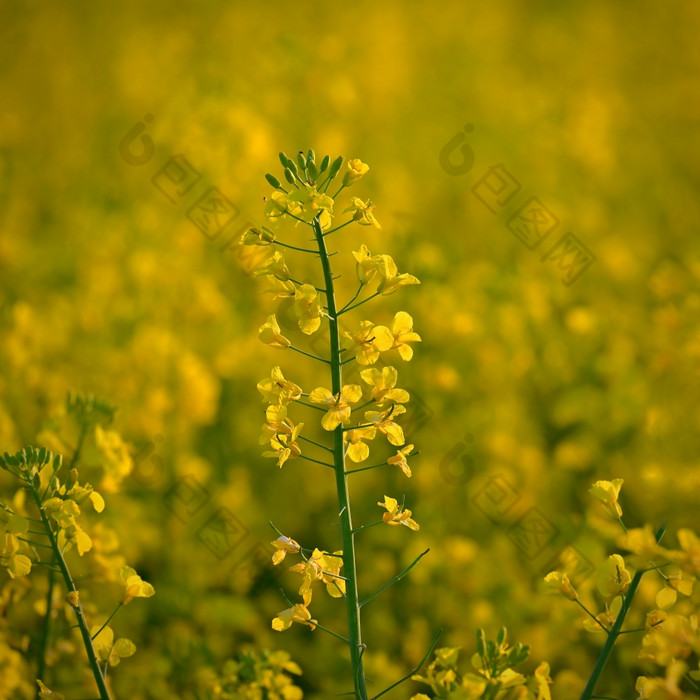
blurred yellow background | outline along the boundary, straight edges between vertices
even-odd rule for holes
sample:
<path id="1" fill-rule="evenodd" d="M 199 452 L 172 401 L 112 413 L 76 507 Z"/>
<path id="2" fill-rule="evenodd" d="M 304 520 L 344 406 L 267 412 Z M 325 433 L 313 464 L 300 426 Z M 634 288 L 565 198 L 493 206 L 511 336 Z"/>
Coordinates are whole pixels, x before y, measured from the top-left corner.
<path id="1" fill-rule="evenodd" d="M 533 646 L 533 658 L 587 677 L 600 643 L 581 636 L 574 607 L 541 594 L 541 580 L 560 550 L 570 545 L 593 563 L 604 549 L 583 527 L 590 482 L 622 476 L 627 524 L 668 521 L 670 528 L 698 526 L 699 463 L 700 259 L 698 244 L 700 153 L 700 9 L 694 2 L 429 2 L 279 3 L 24 3 L 5 0 L 0 15 L 0 452 L 34 444 L 70 389 L 93 393 L 119 406 L 116 427 L 141 459 L 119 493 L 109 494 L 104 520 L 117 531 L 128 560 L 158 591 L 147 605 L 129 607 L 120 623 L 140 650 L 114 673 L 118 698 L 193 698 L 194 673 L 249 647 L 289 650 L 305 671 L 301 683 L 308 698 L 326 698 L 348 689 L 347 659 L 341 646 L 303 628 L 273 633 L 269 620 L 286 605 L 277 588 L 294 593 L 292 575 L 270 580 L 268 520 L 302 543 L 337 549 L 334 485 L 309 464 L 294 460 L 280 470 L 261 456 L 257 438 L 264 411 L 255 384 L 277 363 L 298 383 L 322 385 L 305 362 L 260 345 L 256 329 L 276 306 L 248 276 L 231 239 L 262 218 L 266 171 L 281 177 L 277 152 L 307 150 L 362 159 L 371 169 L 352 194 L 373 200 L 382 231 L 348 227 L 334 236 L 345 259 L 364 242 L 422 280 L 357 315 L 386 323 L 399 308 L 410 312 L 423 339 L 400 381 L 413 395 L 406 437 L 422 452 L 413 462 L 413 480 L 377 469 L 352 481 L 356 522 L 373 520 L 382 495 L 406 493 L 420 533 L 375 528 L 358 540 L 361 586 L 372 591 L 429 546 L 432 552 L 404 580 L 364 612 L 367 673 L 379 690 L 417 664 L 437 627 L 445 627 L 441 643 L 472 649 L 475 627 L 508 625 L 512 637 Z M 512 217 L 534 196 L 560 223 L 532 250 L 514 233 Z M 242 529 L 236 550 L 223 556 L 207 546 L 201 530 L 220 506 L 234 514 Z M 229 202 L 229 226 L 206 236 L 187 213 L 214 186 Z M 490 171 L 496 165 L 519 185 L 493 212 L 479 197 Z M 576 276 L 548 253 L 568 231 L 592 262 Z M 166 194 L 157 184 L 176 156 L 200 175 L 187 192 Z M 547 530 L 524 546 L 517 524 L 534 513 Z M 320 620 L 342 620 L 342 605 L 323 600 L 314 611 Z M 338 283 L 348 298 L 355 290 L 351 263 Z M 188 488 L 197 496 L 190 510 L 178 496 Z M 124 139 L 138 124 L 134 142 L 125 161 Z M 416 686 L 395 690 L 386 698 L 407 698 Z"/>

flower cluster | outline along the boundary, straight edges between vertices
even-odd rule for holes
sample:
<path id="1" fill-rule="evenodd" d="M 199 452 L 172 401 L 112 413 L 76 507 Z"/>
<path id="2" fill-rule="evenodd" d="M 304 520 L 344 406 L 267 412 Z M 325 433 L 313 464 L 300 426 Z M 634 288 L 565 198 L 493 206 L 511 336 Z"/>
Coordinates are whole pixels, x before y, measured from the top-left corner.
<path id="1" fill-rule="evenodd" d="M 208 700 L 260 700 L 264 698 L 268 700 L 302 700 L 303 692 L 294 682 L 293 676 L 299 676 L 302 672 L 301 668 L 291 660 L 289 654 L 282 651 L 270 652 L 266 651 L 258 652 L 242 652 L 234 659 L 227 660 L 218 674 L 212 669 L 205 669 L 199 673 L 198 684 L 202 692 L 196 696 Z"/>
<path id="2" fill-rule="evenodd" d="M 105 502 L 101 494 L 88 483 L 79 481 L 80 454 L 87 432 L 100 427 L 95 417 L 104 412 L 104 405 L 93 400 L 79 400 L 73 395 L 68 398 L 68 408 L 73 407 L 82 425 L 77 444 L 68 466 L 64 465 L 63 458 L 44 447 L 26 447 L 13 455 L 6 453 L 0 457 L 0 468 L 20 482 L 21 486 L 9 501 L 0 502 L 0 566 L 6 570 L 11 579 L 22 579 L 26 589 L 30 589 L 29 574 L 35 579 L 35 566 L 50 576 L 49 596 L 43 613 L 50 619 L 54 615 L 52 591 L 60 576 L 67 591 L 63 600 L 68 614 L 75 614 L 78 623 L 65 629 L 79 628 L 79 638 L 85 649 L 101 699 L 108 699 L 106 671 L 134 653 L 137 649 L 130 640 L 122 638 L 115 641 L 113 630 L 107 625 L 121 607 L 137 597 L 151 597 L 156 592 L 151 584 L 142 580 L 135 570 L 122 564 L 123 558 L 114 555 L 114 545 L 109 543 L 108 530 L 98 524 L 93 528 L 84 513 L 87 504 L 99 515 L 105 508 Z M 72 549 L 82 558 L 96 548 L 96 564 L 90 578 L 99 583 L 114 581 L 120 576 L 123 586 L 122 599 L 102 625 L 88 626 L 81 593 L 90 598 L 90 586 L 79 590 L 69 568 Z M 45 681 L 45 659 L 50 655 L 50 639 L 47 633 L 39 650 L 38 696 L 42 698 L 63 698 L 61 694 L 49 688 Z M 73 643 L 63 639 L 58 643 L 74 649 Z M 88 608 L 95 609 L 91 600 Z"/>
<path id="3" fill-rule="evenodd" d="M 472 658 L 473 672 L 460 673 L 457 665 L 460 648 L 443 648 L 435 650 L 435 657 L 423 674 L 414 674 L 411 679 L 431 686 L 435 698 L 454 699 L 465 699 L 490 698 L 494 700 L 551 700 L 550 686 L 551 682 L 549 664 L 545 662 L 539 664 L 530 678 L 514 670 L 514 667 L 524 662 L 529 657 L 529 647 L 519 643 L 512 647 L 506 642 L 507 629 L 502 627 L 495 641 L 486 639 L 484 629 L 477 630 L 477 652 Z M 430 700 L 423 692 L 412 696 L 411 700 Z"/>
<path id="4" fill-rule="evenodd" d="M 693 682 L 686 674 L 687 666 L 679 660 L 700 652 L 700 636 L 698 632 L 698 618 L 693 605 L 686 605 L 680 598 L 688 599 L 692 595 L 695 581 L 700 574 L 700 538 L 691 529 L 683 528 L 677 532 L 678 548 L 669 548 L 661 545 L 664 527 L 654 533 L 649 525 L 627 530 L 622 520 L 623 511 L 619 501 L 623 479 L 597 481 L 590 490 L 591 495 L 598 501 L 607 515 L 619 522 L 622 530 L 616 541 L 618 549 L 629 553 L 626 559 L 619 553 L 612 553 L 599 567 L 596 585 L 603 609 L 596 613 L 583 603 L 579 593 L 572 584 L 566 571 L 551 571 L 544 579 L 548 591 L 561 594 L 578 605 L 586 615 L 581 625 L 589 632 L 606 634 L 614 643 L 621 634 L 639 632 L 643 634 L 638 657 L 667 668 L 666 678 L 639 677 L 636 686 L 640 698 L 685 698 L 677 684 L 684 674 L 689 682 Z M 644 573 L 651 572 L 660 578 L 661 586 L 656 589 L 655 606 L 645 611 L 644 626 L 634 629 L 621 629 Z M 598 677 L 593 677 L 588 691 L 592 693 Z"/>
<path id="5" fill-rule="evenodd" d="M 353 223 L 381 230 L 372 201 L 352 196 L 347 206 L 338 206 L 338 196 L 365 176 L 370 168 L 357 158 L 347 161 L 326 156 L 318 163 L 312 150 L 293 159 L 280 153 L 286 187 L 270 173 L 265 177 L 274 189 L 265 202 L 265 224 L 247 230 L 241 237 L 241 246 L 262 250 L 252 274 L 267 281 L 266 293 L 293 310 L 294 321 L 303 339 L 328 330 L 328 350 L 320 355 L 297 346 L 294 329 L 283 332 L 277 314 L 270 314 L 258 330 L 259 340 L 275 349 L 291 351 L 322 364 L 328 373 L 326 380 L 304 387 L 277 366 L 256 385 L 267 408 L 259 442 L 266 447 L 263 456 L 275 459 L 279 468 L 294 460 L 305 460 L 334 470 L 343 547 L 334 552 L 304 548 L 283 533 L 274 542 L 273 564 L 280 564 L 289 553 L 302 558 L 289 569 L 302 577 L 298 593 L 302 600 L 281 612 L 272 621 L 273 630 L 286 630 L 295 623 L 324 629 L 309 611 L 314 585 L 320 582 L 331 597 L 347 599 L 353 674 L 358 697 L 366 697 L 362 664 L 358 590 L 355 578 L 354 535 L 361 530 L 383 524 L 420 529 L 411 512 L 387 494 L 377 505 L 385 510 L 380 520 L 353 529 L 346 476 L 356 472 L 383 467 L 395 467 L 408 478 L 413 474 L 408 460 L 415 446 L 407 443 L 400 420 L 411 397 L 399 384 L 399 373 L 393 362 L 412 360 L 414 344 L 421 341 L 409 313 L 398 310 L 387 325 L 366 319 L 340 327 L 339 318 L 375 298 L 391 295 L 401 287 L 420 284 L 416 276 L 400 271 L 391 255 L 371 252 L 364 242 L 357 246 L 348 262 L 354 267 L 357 283 L 355 293 L 341 306 L 336 305 L 336 294 L 327 243 L 331 235 Z M 317 280 L 300 281 L 287 257 L 309 254 L 320 261 Z M 375 465 L 365 466 L 374 445 L 380 448 L 389 445 L 391 454 Z M 289 236 L 298 230 L 308 233 L 310 227 L 316 247 L 308 247 L 308 236 L 292 243 Z M 354 362 L 355 382 L 342 382 L 343 369 Z M 329 195 L 331 185 L 337 176 L 342 176 L 336 191 Z M 307 419 L 309 411 L 321 413 L 318 422 Z M 348 216 L 340 224 L 335 221 L 337 211 Z M 346 470 L 346 460 L 360 467 Z M 304 411 L 304 421 L 296 417 Z"/>

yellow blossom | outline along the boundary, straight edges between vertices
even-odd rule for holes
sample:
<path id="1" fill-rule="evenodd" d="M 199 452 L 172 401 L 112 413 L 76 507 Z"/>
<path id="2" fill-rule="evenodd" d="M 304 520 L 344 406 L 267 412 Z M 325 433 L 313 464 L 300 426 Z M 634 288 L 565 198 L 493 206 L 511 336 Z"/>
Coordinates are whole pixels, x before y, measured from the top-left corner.
<path id="1" fill-rule="evenodd" d="M 266 322 L 259 327 L 259 338 L 263 343 L 267 344 L 276 349 L 286 349 L 292 344 L 288 339 L 281 334 L 281 330 L 274 314 L 268 316 Z"/>
<path id="2" fill-rule="evenodd" d="M 272 621 L 272 629 L 276 631 L 282 631 L 288 629 L 294 623 L 304 624 L 310 626 L 313 631 L 317 621 L 311 618 L 311 615 L 306 606 L 302 604 L 297 604 L 292 607 L 281 612 Z"/>
<path id="3" fill-rule="evenodd" d="M 315 218 L 320 213 L 319 221 L 323 230 L 327 229 L 330 225 L 332 221 L 332 215 L 334 202 L 331 196 L 324 193 L 320 193 L 315 186 L 305 183 L 304 186 L 291 192 L 289 196 L 289 201 L 300 204 L 301 210 L 298 212 L 294 212 L 296 216 L 308 222 Z"/>
<path id="4" fill-rule="evenodd" d="M 125 606 L 135 598 L 147 598 L 153 596 L 155 592 L 154 588 L 149 582 L 143 581 L 134 569 L 128 566 L 122 566 L 119 571 L 121 579 L 124 585 L 124 592 L 121 603 Z"/>
<path id="5" fill-rule="evenodd" d="M 406 412 L 405 406 L 395 404 L 383 411 L 367 411 L 365 414 L 365 422 L 370 424 L 385 435 L 391 444 L 397 446 L 403 445 L 405 441 L 403 430 L 401 426 L 394 422 L 395 417 Z"/>
<path id="6" fill-rule="evenodd" d="M 361 161 L 360 159 L 350 159 L 347 164 L 347 168 L 342 181 L 342 186 L 348 186 L 360 179 L 369 171 L 369 166 Z"/>
<path id="7" fill-rule="evenodd" d="M 300 545 L 294 540 L 285 536 L 280 536 L 271 543 L 275 548 L 276 550 L 273 555 L 272 560 L 274 565 L 280 564 L 285 558 L 287 553 L 297 553 L 301 551 Z"/>
<path id="8" fill-rule="evenodd" d="M 267 229 L 263 228 L 252 227 L 243 234 L 240 241 L 243 245 L 267 246 L 274 242 L 275 238 L 275 234 Z"/>
<path id="9" fill-rule="evenodd" d="M 321 324 L 321 317 L 324 313 L 321 298 L 316 289 L 311 284 L 304 284 L 296 288 L 294 305 L 299 321 L 299 326 L 303 333 L 310 335 L 317 331 Z"/>
<path id="10" fill-rule="evenodd" d="M 130 640 L 123 638 L 114 641 L 114 633 L 111 627 L 105 626 L 102 630 L 96 625 L 90 631 L 93 636 L 99 631 L 93 642 L 94 648 L 97 658 L 101 662 L 106 662 L 111 666 L 117 666 L 120 662 L 122 658 L 127 658 L 133 655 L 136 651 L 136 647 Z"/>
<path id="11" fill-rule="evenodd" d="M 394 338 L 390 330 L 383 326 L 376 326 L 370 321 L 366 320 L 361 323 L 359 331 L 354 334 L 345 331 L 344 337 L 343 348 L 354 351 L 357 362 L 362 365 L 372 365 L 379 359 L 380 353 L 389 350 L 394 342 Z"/>
<path id="12" fill-rule="evenodd" d="M 312 403 L 329 408 L 321 420 L 323 429 L 331 431 L 350 419 L 351 411 L 351 404 L 359 402 L 362 396 L 362 388 L 358 385 L 351 384 L 343 386 L 339 394 L 334 395 L 327 389 L 320 387 L 313 390 L 309 395 L 309 399 Z"/>
<path id="13" fill-rule="evenodd" d="M 369 447 L 365 444 L 364 440 L 373 440 L 376 435 L 376 429 L 372 427 L 364 427 L 345 431 L 344 438 L 347 444 L 346 453 L 349 459 L 356 463 L 364 461 L 369 455 Z"/>
<path id="14" fill-rule="evenodd" d="M 381 230 L 381 226 L 375 217 L 373 212 L 375 207 L 370 200 L 364 201 L 356 196 L 351 199 L 351 205 L 342 212 L 353 212 L 353 220 L 362 225 L 372 225 Z"/>
<path id="15" fill-rule="evenodd" d="M 402 359 L 408 361 L 412 359 L 413 355 L 413 348 L 407 343 L 417 342 L 421 342 L 421 336 L 413 331 L 413 318 L 406 312 L 400 311 L 395 314 L 391 327 L 392 341 L 390 349 L 397 349 Z"/>
<path id="16" fill-rule="evenodd" d="M 301 449 L 297 442 L 299 434 L 304 424 L 300 423 L 292 429 L 291 433 L 278 433 L 271 437 L 270 442 L 271 450 L 263 451 L 262 457 L 271 457 L 277 459 L 277 466 L 281 468 L 288 460 L 296 458 L 301 455 Z"/>
<path id="17" fill-rule="evenodd" d="M 612 481 L 600 480 L 594 483 L 592 488 L 589 491 L 591 495 L 602 503 L 606 512 L 614 518 L 619 519 L 622 515 L 622 510 L 618 502 L 618 499 L 623 480 L 618 478 Z"/>
<path id="18" fill-rule="evenodd" d="M 394 293 L 401 286 L 420 285 L 420 280 L 416 277 L 407 273 L 402 273 L 384 279 L 378 286 L 377 291 L 384 295 L 388 295 Z"/>
<path id="19" fill-rule="evenodd" d="M 625 567 L 625 563 L 623 557 L 618 554 L 614 554 L 609 557 L 600 573 L 598 583 L 598 588 L 602 595 L 607 599 L 626 593 L 631 581 L 631 576 Z"/>
<path id="20" fill-rule="evenodd" d="M 29 574 L 32 567 L 32 560 L 21 551 L 30 552 L 27 548 L 20 546 L 20 542 L 16 535 L 6 532 L 5 535 L 5 544 L 3 549 L 0 549 L 0 565 L 6 568 L 11 578 L 19 578 Z"/>
<path id="21" fill-rule="evenodd" d="M 380 404 L 388 400 L 398 403 L 405 403 L 409 401 L 410 397 L 407 391 L 395 388 L 398 378 L 398 371 L 393 367 L 385 366 L 380 370 L 373 368 L 360 371 L 361 378 L 372 387 L 370 395 L 371 399 Z"/>
<path id="22" fill-rule="evenodd" d="M 278 190 L 274 190 L 265 205 L 264 212 L 269 221 L 274 223 L 278 223 L 284 220 L 289 213 L 295 217 L 300 217 L 303 212 L 302 207 L 300 203 L 291 199 L 289 195 Z"/>
<path id="23" fill-rule="evenodd" d="M 284 406 L 300 398 L 302 392 L 301 387 L 285 378 L 280 367 L 276 366 L 271 369 L 271 376 L 262 380 L 257 384 L 257 388 L 263 396 L 263 401 Z"/>
<path id="24" fill-rule="evenodd" d="M 413 450 L 414 446 L 412 443 L 398 450 L 395 455 L 387 459 L 387 464 L 397 466 L 409 479 L 412 475 L 411 470 L 406 460 L 407 455 Z"/>
<path id="25" fill-rule="evenodd" d="M 403 525 L 414 531 L 419 530 L 419 525 L 411 517 L 413 511 L 401 508 L 398 504 L 398 500 L 385 495 L 384 502 L 377 502 L 379 506 L 384 508 L 387 512 L 383 514 L 383 519 L 384 523 L 395 526 L 398 525 Z"/>
<path id="26" fill-rule="evenodd" d="M 567 574 L 557 571 L 553 571 L 545 576 L 544 580 L 550 592 L 556 592 L 561 594 L 573 602 L 578 599 L 578 594 L 573 587 Z"/>
<path id="27" fill-rule="evenodd" d="M 536 685 L 537 695 L 536 700 L 551 700 L 551 694 L 549 686 L 553 682 L 550 676 L 550 665 L 546 662 L 541 662 L 535 670 L 534 677 Z"/>
<path id="28" fill-rule="evenodd" d="M 361 244 L 359 251 L 353 251 L 353 255 L 356 260 L 356 270 L 358 279 L 362 285 L 368 284 L 378 277 L 382 282 L 393 278 L 398 274 L 398 270 L 391 256 L 385 254 L 373 255 L 371 253 L 365 244 Z"/>
<path id="29" fill-rule="evenodd" d="M 290 280 L 282 280 L 274 276 L 268 275 L 267 279 L 270 286 L 263 290 L 263 294 L 271 294 L 273 299 L 291 298 L 295 297 L 296 291 L 296 285 Z"/>
<path id="30" fill-rule="evenodd" d="M 257 269 L 253 273 L 253 277 L 264 276 L 272 276 L 280 280 L 287 281 L 290 277 L 290 272 L 283 256 L 279 251 L 275 251 L 273 255 L 265 260 L 265 265 Z"/>

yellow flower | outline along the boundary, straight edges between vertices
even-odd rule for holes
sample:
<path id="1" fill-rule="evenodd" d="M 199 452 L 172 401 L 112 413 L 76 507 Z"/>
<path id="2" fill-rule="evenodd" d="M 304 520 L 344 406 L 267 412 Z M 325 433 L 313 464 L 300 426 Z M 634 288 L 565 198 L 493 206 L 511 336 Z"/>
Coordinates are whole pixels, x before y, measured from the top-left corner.
<path id="1" fill-rule="evenodd" d="M 38 684 L 40 692 L 39 693 L 39 698 L 42 700 L 65 700 L 65 696 L 50 690 L 40 679 L 36 679 L 36 683 Z"/>
<path id="2" fill-rule="evenodd" d="M 398 272 L 396 265 L 391 257 L 383 254 L 377 255 L 372 255 L 365 244 L 361 244 L 359 251 L 353 251 L 353 255 L 356 260 L 356 270 L 358 279 L 362 285 L 368 284 L 378 277 L 384 281 L 392 278 L 396 276 Z"/>
<path id="3" fill-rule="evenodd" d="M 275 251 L 273 255 L 265 260 L 266 264 L 253 272 L 254 277 L 269 275 L 283 281 L 289 280 L 291 274 L 287 266 L 283 256 L 279 251 Z"/>
<path id="4" fill-rule="evenodd" d="M 413 450 L 414 446 L 413 444 L 409 444 L 397 451 L 395 456 L 388 458 L 387 463 L 390 465 L 397 465 L 405 475 L 410 478 L 412 474 L 411 470 L 406 460 L 406 456 Z"/>
<path id="5" fill-rule="evenodd" d="M 311 618 L 311 615 L 306 606 L 302 604 L 297 604 L 292 607 L 281 612 L 272 621 L 272 629 L 276 631 L 282 631 L 288 629 L 294 623 L 304 624 L 310 626 L 313 631 L 317 621 Z"/>
<path id="6" fill-rule="evenodd" d="M 392 445 L 399 446 L 403 445 L 405 441 L 403 430 L 399 425 L 394 422 L 393 418 L 404 413 L 407 410 L 401 405 L 395 404 L 384 411 L 369 411 L 365 413 L 365 422 L 370 423 L 377 429 L 384 434 Z"/>
<path id="7" fill-rule="evenodd" d="M 420 280 L 416 277 L 407 273 L 402 273 L 384 279 L 378 286 L 377 291 L 384 295 L 388 295 L 394 293 L 399 287 L 413 285 L 420 285 Z"/>
<path id="8" fill-rule="evenodd" d="M 247 230 L 241 237 L 240 242 L 245 245 L 267 246 L 274 242 L 275 238 L 275 234 L 272 232 L 264 228 L 261 229 L 254 227 Z"/>
<path id="9" fill-rule="evenodd" d="M 656 595 L 656 603 L 658 608 L 666 609 L 674 605 L 677 599 L 677 594 L 680 593 L 685 596 L 689 596 L 692 594 L 694 578 L 685 578 L 681 572 L 670 572 L 666 574 L 665 585 Z"/>
<path id="10" fill-rule="evenodd" d="M 291 433 L 279 433 L 274 435 L 270 440 L 271 450 L 263 451 L 262 457 L 271 457 L 277 459 L 277 466 L 280 468 L 290 459 L 298 458 L 301 454 L 301 450 L 297 442 L 299 434 L 304 424 L 300 422 L 297 426 L 293 427 Z"/>
<path id="11" fill-rule="evenodd" d="M 274 540 L 271 544 L 278 550 L 274 552 L 272 559 L 273 564 L 277 565 L 285 559 L 287 553 L 298 553 L 301 549 L 300 545 L 294 540 L 285 536 L 281 536 Z"/>
<path id="12" fill-rule="evenodd" d="M 309 398 L 312 403 L 329 408 L 324 415 L 321 422 L 324 430 L 331 431 L 350 419 L 351 411 L 351 404 L 359 402 L 362 396 L 362 388 L 358 385 L 351 384 L 343 386 L 340 393 L 334 396 L 329 390 L 321 387 L 315 389 L 310 393 Z"/>
<path id="13" fill-rule="evenodd" d="M 344 175 L 342 183 L 343 186 L 348 186 L 360 179 L 369 171 L 369 166 L 361 161 L 360 159 L 350 159 L 347 164 L 347 169 Z"/>
<path id="14" fill-rule="evenodd" d="M 349 430 L 344 433 L 344 438 L 347 444 L 346 454 L 353 462 L 358 463 L 364 461 L 369 455 L 369 448 L 362 440 L 373 440 L 376 435 L 376 429 L 372 427 L 366 427 Z"/>
<path id="15" fill-rule="evenodd" d="M 391 328 L 391 333 L 393 337 L 390 349 L 397 349 L 401 358 L 405 361 L 410 361 L 413 356 L 413 349 L 408 343 L 423 341 L 418 333 L 413 332 L 413 318 L 406 312 L 400 311 L 395 314 Z"/>
<path id="16" fill-rule="evenodd" d="M 288 213 L 299 218 L 303 212 L 302 207 L 298 202 L 291 199 L 289 195 L 278 190 L 274 190 L 266 202 L 264 210 L 265 215 L 271 222 L 276 223 L 283 221 Z"/>
<path id="17" fill-rule="evenodd" d="M 622 510 L 618 502 L 620 490 L 623 483 L 623 479 L 615 479 L 611 481 L 602 480 L 595 482 L 589 492 L 591 495 L 602 503 L 606 512 L 614 518 L 619 519 L 622 515 Z"/>
<path id="18" fill-rule="evenodd" d="M 120 577 L 124 585 L 124 594 L 121 602 L 124 606 L 131 602 L 134 598 L 147 598 L 153 596 L 155 593 L 154 587 L 149 583 L 141 579 L 134 569 L 128 566 L 122 566 L 120 569 Z"/>
<path id="19" fill-rule="evenodd" d="M 263 293 L 272 295 L 272 299 L 293 298 L 296 293 L 296 285 L 290 280 L 282 280 L 273 276 L 268 276 L 268 281 L 269 287 L 263 290 Z"/>
<path id="20" fill-rule="evenodd" d="M 700 576 L 700 539 L 694 531 L 686 528 L 678 529 L 677 538 L 682 551 L 668 551 L 666 556 L 683 568 L 686 572 L 692 575 Z"/>
<path id="21" fill-rule="evenodd" d="M 549 591 L 559 593 L 563 595 L 570 600 L 574 601 L 578 599 L 578 595 L 570 582 L 567 574 L 557 571 L 553 571 L 546 575 L 544 579 Z"/>
<path id="22" fill-rule="evenodd" d="M 277 404 L 284 406 L 300 398 L 302 392 L 301 387 L 290 381 L 285 379 L 280 367 L 276 366 L 272 368 L 270 377 L 262 380 L 257 384 L 257 388 L 263 396 L 263 401 L 273 404 Z"/>
<path id="23" fill-rule="evenodd" d="M 12 579 L 23 577 L 30 573 L 32 566 L 32 560 L 20 551 L 30 551 L 20 546 L 20 542 L 16 535 L 6 532 L 5 535 L 5 545 L 3 549 L 0 549 L 0 564 L 7 569 L 8 573 Z"/>
<path id="24" fill-rule="evenodd" d="M 369 199 L 364 203 L 361 198 L 355 197 L 351 198 L 351 205 L 342 212 L 353 212 L 353 220 L 362 225 L 372 225 L 381 230 L 381 226 L 375 217 L 373 212 L 375 207 Z"/>
<path id="25" fill-rule="evenodd" d="M 299 320 L 299 326 L 303 333 L 309 335 L 317 331 L 321 323 L 321 317 L 324 313 L 320 295 L 312 285 L 308 284 L 304 284 L 296 289 L 294 306 Z"/>
<path id="26" fill-rule="evenodd" d="M 608 559 L 604 567 L 599 576 L 598 585 L 598 589 L 605 598 L 609 599 L 625 593 L 629 587 L 631 580 L 631 576 L 625 567 L 625 563 L 623 557 L 618 554 L 613 554 Z"/>
<path id="27" fill-rule="evenodd" d="M 129 640 L 125 638 L 121 638 L 114 642 L 114 633 L 110 626 L 105 626 L 93 640 L 94 649 L 98 660 L 101 662 L 108 662 L 110 666 L 117 666 L 120 662 L 122 658 L 127 658 L 131 656 L 135 653 L 136 649 L 135 645 Z M 96 634 L 100 628 L 96 625 L 91 630 L 92 635 Z"/>
<path id="28" fill-rule="evenodd" d="M 292 344 L 288 339 L 281 334 L 281 330 L 274 314 L 268 316 L 266 322 L 259 327 L 259 338 L 263 343 L 267 344 L 276 349 L 286 349 Z"/>
<path id="29" fill-rule="evenodd" d="M 394 338 L 390 330 L 383 326 L 376 326 L 370 321 L 366 320 L 361 323 L 359 331 L 354 334 L 346 331 L 344 335 L 343 348 L 354 351 L 357 362 L 362 365 L 370 365 L 375 363 L 379 359 L 380 353 L 389 350 L 394 342 Z"/>
<path id="30" fill-rule="evenodd" d="M 79 591 L 70 591 L 65 597 L 66 602 L 73 607 L 78 607 L 79 603 Z"/>
<path id="31" fill-rule="evenodd" d="M 534 677 L 536 684 L 537 696 L 536 700 L 551 700 L 551 694 L 549 686 L 553 681 L 550 676 L 550 665 L 546 662 L 541 662 L 535 670 Z"/>
<path id="32" fill-rule="evenodd" d="M 297 216 L 309 222 L 313 219 L 320 213 L 320 223 L 323 230 L 329 227 L 332 221 L 332 214 L 334 201 L 329 195 L 318 192 L 315 186 L 305 184 L 303 188 L 296 189 L 289 195 L 289 199 L 293 202 L 298 202 L 301 206 L 301 212 L 294 212 Z"/>
<path id="33" fill-rule="evenodd" d="M 398 378 L 398 371 L 393 367 L 385 366 L 380 370 L 373 368 L 361 371 L 360 375 L 363 380 L 372 387 L 370 396 L 375 402 L 380 403 L 389 400 L 398 403 L 405 403 L 409 401 L 410 397 L 407 391 L 395 388 Z"/>
<path id="34" fill-rule="evenodd" d="M 414 531 L 419 530 L 419 526 L 411 517 L 412 511 L 405 509 L 399 507 L 397 500 L 385 495 L 384 502 L 377 502 L 379 506 L 384 508 L 387 512 L 383 514 L 383 521 L 387 524 L 395 526 L 398 525 L 403 525 Z"/>

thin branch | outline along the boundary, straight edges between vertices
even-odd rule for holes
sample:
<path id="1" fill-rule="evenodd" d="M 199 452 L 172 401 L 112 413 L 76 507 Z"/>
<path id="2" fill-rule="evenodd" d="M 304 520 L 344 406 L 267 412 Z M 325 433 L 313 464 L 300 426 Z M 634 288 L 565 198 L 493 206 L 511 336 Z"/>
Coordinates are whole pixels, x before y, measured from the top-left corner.
<path id="1" fill-rule="evenodd" d="M 423 552 L 407 567 L 399 574 L 391 579 L 390 581 L 368 596 L 364 601 L 360 602 L 360 607 L 362 607 L 373 599 L 382 592 L 405 576 L 418 562 L 423 557 L 431 550 L 428 548 Z"/>

